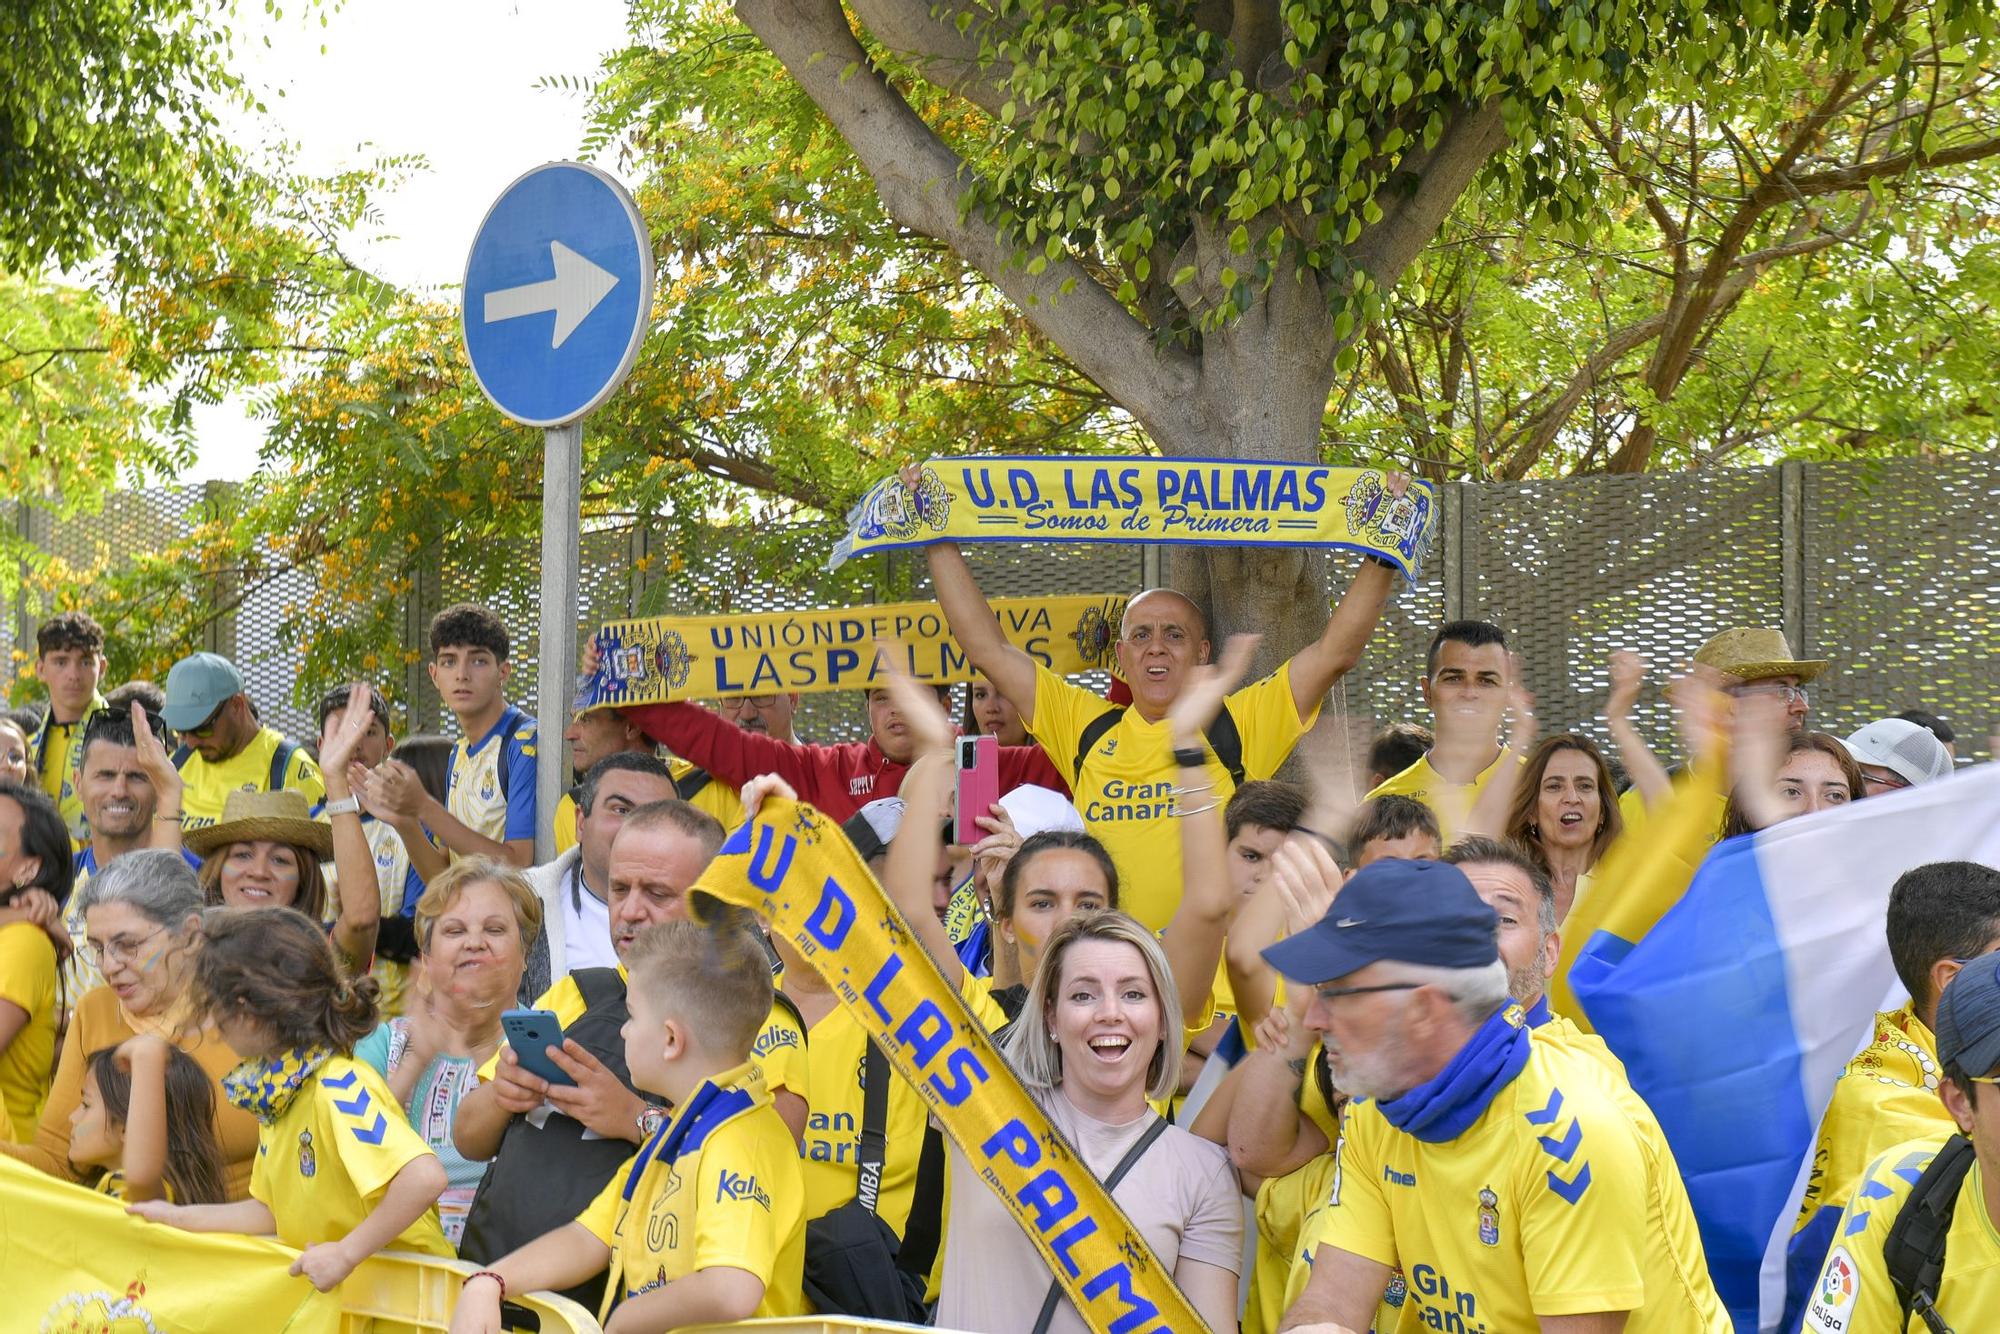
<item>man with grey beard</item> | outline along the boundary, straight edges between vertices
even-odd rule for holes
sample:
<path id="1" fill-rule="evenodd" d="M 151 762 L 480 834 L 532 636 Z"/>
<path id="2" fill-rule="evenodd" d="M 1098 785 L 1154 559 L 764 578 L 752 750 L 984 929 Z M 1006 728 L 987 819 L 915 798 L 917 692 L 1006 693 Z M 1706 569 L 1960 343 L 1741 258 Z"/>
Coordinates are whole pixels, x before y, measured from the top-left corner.
<path id="1" fill-rule="evenodd" d="M 1302 1244 L 1313 1254 L 1311 1271 L 1282 1328 L 1314 1334 L 1348 1334 L 1368 1328 L 1390 1279 L 1399 1269 L 1407 1281 L 1403 1327 L 1539 1329 L 1546 1334 L 1724 1334 L 1731 1326 L 1711 1283 L 1687 1193 L 1657 1123 L 1612 1064 L 1574 1044 L 1528 1027 L 1499 946 L 1500 915 L 1483 900 L 1466 871 L 1447 863 L 1390 859 L 1366 867 L 1345 883 L 1320 922 L 1264 951 L 1266 960 L 1294 984 L 1312 989 L 1303 1023 L 1321 1036 L 1335 1084 L 1352 1097 L 1343 1119 L 1336 1183 Z M 1525 982 L 1548 967 L 1525 955 L 1516 961 Z"/>

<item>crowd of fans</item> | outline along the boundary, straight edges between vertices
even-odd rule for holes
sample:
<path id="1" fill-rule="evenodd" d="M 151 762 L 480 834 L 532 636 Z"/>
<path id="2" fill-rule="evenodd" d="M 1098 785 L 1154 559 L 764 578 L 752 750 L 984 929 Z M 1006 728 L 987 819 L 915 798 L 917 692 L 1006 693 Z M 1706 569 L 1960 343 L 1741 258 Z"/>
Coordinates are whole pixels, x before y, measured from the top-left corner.
<path id="1" fill-rule="evenodd" d="M 820 1310 L 1004 1334 L 1086 1329 L 1033 1244 L 814 966 L 734 914 L 691 911 L 690 890 L 732 829 L 776 795 L 807 800 L 835 819 L 1081 1165 L 1100 1178 L 1191 1304 L 1215 1330 L 1721 1331 L 1729 1328 L 1667 1140 L 1608 1048 L 1549 1007 L 1571 906 L 1622 886 L 1598 879 L 1621 842 L 1666 839 L 1689 878 L 1718 839 L 1952 775 L 1955 734 L 1916 710 L 1838 737 L 1812 729 L 1810 685 L 1833 665 L 1796 658 L 1778 630 L 1747 626 L 1714 636 L 1670 687 L 1683 751 L 1656 757 L 1630 720 L 1648 665 L 1618 654 L 1601 720 L 1612 750 L 1579 733 L 1542 734 L 1501 628 L 1472 619 L 1437 627 L 1419 685 L 1426 715 L 1384 726 L 1353 768 L 1301 785 L 1276 777 L 1369 640 L 1397 574 L 1365 559 L 1318 637 L 1263 679 L 1243 684 L 1254 641 L 1213 644 L 1199 607 L 1170 589 L 1147 590 L 1125 607 L 1113 695 L 1092 694 L 1010 644 L 955 546 L 926 549 L 938 599 L 979 679 L 959 692 L 885 670 L 866 695 L 867 741 L 820 745 L 795 735 L 796 694 L 581 712 L 564 734 L 576 780 L 555 811 L 537 810 L 535 719 L 508 702 L 509 630 L 481 606 L 452 606 L 430 625 L 430 671 L 456 736 L 395 738 L 384 698 L 359 681 L 322 699 L 314 738 L 269 728 L 230 660 L 197 652 L 152 682 L 106 687 L 103 632 L 80 611 L 41 624 L 35 664 L 46 702 L 0 718 L 0 1151 L 175 1228 L 274 1235 L 301 1252 L 293 1272 L 328 1290 L 383 1248 L 470 1259 L 453 1329 L 501 1330 L 510 1293 L 562 1290 L 629 1332 Z M 1898 1292 L 1877 1275 L 1893 1209 L 1922 1172 L 1904 1145 L 1969 1132 L 1982 1157 L 2000 1147 L 2000 869 L 1937 862 L 1884 886 L 1884 931 L 1909 1004 L 1881 1015 L 1825 1115 L 1793 1251 L 1791 1328 L 1894 1329 Z M 1969 1193 L 1930 1299 L 1961 1329 L 1997 1327 L 2000 1195 Z M 1001 796 L 954 842 L 955 740 L 963 730 L 997 737 Z M 1854 1282 L 1877 1323 L 1815 1324 L 1814 1291 Z M 517 1051 L 501 1019 L 517 1007 L 554 1015 L 559 1042 Z"/>

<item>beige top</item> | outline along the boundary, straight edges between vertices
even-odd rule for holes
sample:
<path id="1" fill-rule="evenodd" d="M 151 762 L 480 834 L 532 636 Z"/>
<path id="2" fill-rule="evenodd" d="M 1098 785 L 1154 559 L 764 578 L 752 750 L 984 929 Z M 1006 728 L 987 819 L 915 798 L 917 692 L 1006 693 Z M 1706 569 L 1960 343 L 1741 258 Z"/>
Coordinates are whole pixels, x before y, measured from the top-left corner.
<path id="1" fill-rule="evenodd" d="M 950 1155 L 950 1207 L 938 1317 L 940 1328 L 1029 1332 L 1034 1327 L 1053 1277 L 1033 1244 L 954 1143 Z M 1242 1256 L 1243 1209 L 1238 1183 L 1223 1148 L 1171 1125 L 1153 1142 L 1112 1194 L 1170 1275 L 1183 1256 L 1239 1273 Z M 1155 1118 L 1151 1112 L 1125 1125 L 1109 1125 L 1084 1115 L 1061 1092 L 1030 1092 L 1052 1123 L 1100 1179 L 1108 1175 Z M 1065 1296 L 1055 1314 L 1049 1334 L 1089 1334 L 1087 1325 Z"/>

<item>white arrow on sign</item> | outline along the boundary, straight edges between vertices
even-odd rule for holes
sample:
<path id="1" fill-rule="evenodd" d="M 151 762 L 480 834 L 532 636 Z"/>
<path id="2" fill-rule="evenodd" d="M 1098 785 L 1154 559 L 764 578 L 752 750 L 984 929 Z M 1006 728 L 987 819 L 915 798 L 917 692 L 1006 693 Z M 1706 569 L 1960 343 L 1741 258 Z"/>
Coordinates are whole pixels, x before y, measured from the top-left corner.
<path id="1" fill-rule="evenodd" d="M 619 278 L 557 241 L 551 241 L 550 248 L 555 278 L 487 293 L 484 299 L 483 320 L 488 323 L 551 311 L 555 312 L 551 348 L 559 348 L 619 282 Z"/>

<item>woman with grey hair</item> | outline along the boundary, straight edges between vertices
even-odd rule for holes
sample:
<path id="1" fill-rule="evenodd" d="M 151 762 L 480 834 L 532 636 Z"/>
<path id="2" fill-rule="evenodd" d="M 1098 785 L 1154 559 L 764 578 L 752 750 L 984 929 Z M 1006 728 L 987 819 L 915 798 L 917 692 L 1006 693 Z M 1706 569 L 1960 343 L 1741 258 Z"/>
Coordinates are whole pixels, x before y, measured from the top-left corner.
<path id="1" fill-rule="evenodd" d="M 245 1199 L 258 1139 L 257 1121 L 221 1096 L 220 1081 L 240 1060 L 214 1031 L 185 1026 L 187 985 L 199 936 L 204 893 L 195 873 L 175 850 L 136 850 L 120 857 L 95 874 L 79 892 L 89 950 L 106 980 L 79 998 L 61 1050 L 52 1087 L 31 1143 L 0 1143 L 0 1151 L 65 1180 L 79 1179 L 68 1157 L 72 1122 L 92 1054 L 143 1032 L 161 1036 L 194 1058 L 217 1084 L 215 1130 L 222 1149 L 229 1199 Z"/>
<path id="2" fill-rule="evenodd" d="M 1238 1185 L 1223 1148 L 1166 1123 L 1155 1110 L 1175 1093 L 1180 1067 L 1181 1013 L 1177 991 L 1162 947 L 1140 922 L 1118 911 L 1073 914 L 1047 938 L 1020 1017 L 1005 1041 L 1005 1054 L 1037 1103 L 1086 1167 L 1100 1179 L 1186 1297 L 1214 1330 L 1235 1327 L 1243 1221 Z M 964 1330 L 1083 1334 L 1088 1328 L 1022 1230 L 955 1144 L 951 1151 L 952 1188 L 938 1324 Z"/>

